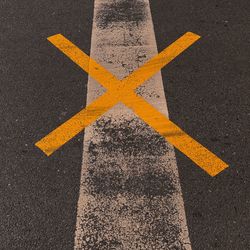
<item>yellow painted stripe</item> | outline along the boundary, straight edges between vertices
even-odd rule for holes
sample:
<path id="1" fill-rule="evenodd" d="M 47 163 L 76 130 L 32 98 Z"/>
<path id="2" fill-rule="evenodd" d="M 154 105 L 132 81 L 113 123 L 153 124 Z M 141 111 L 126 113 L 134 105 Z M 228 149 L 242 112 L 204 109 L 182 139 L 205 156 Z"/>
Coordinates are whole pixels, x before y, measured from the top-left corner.
<path id="1" fill-rule="evenodd" d="M 66 143 L 103 114 L 110 108 L 112 107 L 111 102 L 114 106 L 118 101 L 119 93 L 122 97 L 125 93 L 125 89 L 129 91 L 139 86 L 156 73 L 163 67 L 173 60 L 177 56 L 199 39 L 199 36 L 190 32 L 188 32 L 173 43 L 160 53 L 154 57 L 137 70 L 123 80 L 122 83 L 111 73 L 86 54 L 70 41 L 60 34 L 49 37 L 48 40 L 94 79 L 103 85 L 103 86 L 111 91 L 116 92 L 116 94 L 112 93 L 112 99 L 110 94 L 102 97 L 97 100 L 85 109 L 81 111 L 35 144 L 39 148 L 47 155 L 50 155 Z"/>
<path id="2" fill-rule="evenodd" d="M 58 34 L 47 38 L 49 41 L 62 52 L 74 62 L 82 69 L 86 72 L 94 79 L 105 87 L 111 89 L 114 87 L 114 83 L 118 84 L 119 82 L 115 76 L 114 76 L 107 70 L 86 54 L 70 41 L 62 35 Z"/>
<path id="3" fill-rule="evenodd" d="M 126 85 L 126 89 L 134 89 L 141 85 L 174 59 L 183 52 L 200 38 L 200 36 L 191 32 L 184 33 L 185 34 L 170 45 L 160 53 L 151 59 L 138 69 L 133 72 L 122 80 L 123 85 Z M 94 79 L 105 87 L 111 90 L 114 89 L 114 83 L 119 85 L 120 81 L 107 70 L 99 64 L 92 58 L 91 58 L 70 41 L 61 34 L 57 34 L 48 38 L 49 41 L 62 52 L 86 72 Z"/>
<path id="4" fill-rule="evenodd" d="M 101 84 L 109 90 L 106 94 L 99 98 L 76 115 L 37 143 L 35 144 L 49 156 L 56 150 L 72 138 L 87 126 L 93 122 L 114 105 L 121 100 L 139 116 L 163 136 L 169 142 L 182 152 L 210 175 L 214 176 L 229 166 L 211 152 L 189 136 L 176 125 L 140 97 L 136 96 L 132 90 L 152 76 L 163 67 L 193 43 L 200 38 L 198 35 L 188 32 L 162 52 L 150 60 L 139 69 L 123 80 L 119 80 L 108 71 L 74 45 L 68 40 L 61 35 L 57 35 L 49 38 L 52 43 L 72 60 Z"/>
<path id="5" fill-rule="evenodd" d="M 99 117 L 111 108 L 117 103 L 117 99 L 113 96 L 111 92 L 104 94 L 89 105 L 60 126 L 54 130 L 42 139 L 35 144 L 39 148 L 48 156 L 52 154 L 63 145 L 66 143 L 85 128 L 95 121 Z"/>
<path id="6" fill-rule="evenodd" d="M 129 76 L 122 80 L 123 84 L 127 86 L 128 89 L 134 88 L 134 89 L 146 81 L 150 78 L 184 51 L 193 44 L 199 39 L 200 39 L 200 36 L 191 32 L 188 32 L 174 42 L 165 49 L 162 52 L 155 56 L 138 69 L 130 74 Z"/>
<path id="7" fill-rule="evenodd" d="M 160 134 L 170 143 L 176 148 L 183 153 L 188 157 L 211 176 L 215 176 L 228 167 L 228 165 L 207 149 L 187 134 L 180 128 L 168 119 L 156 109 L 153 107 L 142 98 L 133 93 L 134 94 L 123 96 L 122 100 L 124 104 L 132 109 L 138 117 L 142 119 L 153 128 Z"/>

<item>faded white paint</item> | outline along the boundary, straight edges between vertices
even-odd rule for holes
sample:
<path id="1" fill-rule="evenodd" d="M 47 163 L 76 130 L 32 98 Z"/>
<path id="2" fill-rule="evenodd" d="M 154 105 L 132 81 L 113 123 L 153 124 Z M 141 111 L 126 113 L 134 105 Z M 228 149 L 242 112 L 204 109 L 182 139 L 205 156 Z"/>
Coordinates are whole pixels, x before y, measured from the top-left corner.
<path id="1" fill-rule="evenodd" d="M 173 148 L 122 104 L 119 104 L 102 117 L 94 124 L 85 130 L 83 160 L 75 240 L 75 249 L 178 249 L 191 249 L 187 226 L 175 155 Z M 149 4 L 148 0 L 130 0 L 95 0 L 91 48 L 91 57 L 104 66 L 120 79 L 128 75 L 150 58 L 158 53 Z M 137 93 L 142 96 L 164 114 L 168 114 L 161 73 L 160 72 L 138 89 Z M 91 102 L 105 91 L 97 82 L 89 77 L 87 103 Z"/>

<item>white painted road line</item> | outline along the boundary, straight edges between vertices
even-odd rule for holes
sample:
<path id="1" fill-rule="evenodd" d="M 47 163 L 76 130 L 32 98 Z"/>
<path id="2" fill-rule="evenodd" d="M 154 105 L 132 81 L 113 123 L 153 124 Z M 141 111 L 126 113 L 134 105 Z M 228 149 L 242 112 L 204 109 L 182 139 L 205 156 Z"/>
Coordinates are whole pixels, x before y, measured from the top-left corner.
<path id="1" fill-rule="evenodd" d="M 104 116 L 85 130 L 83 159 L 79 199 L 78 203 L 77 220 L 75 240 L 75 249 L 187 249 L 191 249 L 177 167 L 173 147 L 139 119 L 127 108 L 122 105 L 117 105 Z M 129 74 L 140 66 L 146 61 L 158 53 L 149 4 L 148 0 L 127 1 L 123 0 L 95 0 L 91 48 L 91 57 L 121 79 Z M 168 115 L 161 74 L 158 73 L 138 89 L 137 93 L 142 96 L 162 113 Z M 97 82 L 89 77 L 87 103 L 91 102 L 105 91 Z"/>

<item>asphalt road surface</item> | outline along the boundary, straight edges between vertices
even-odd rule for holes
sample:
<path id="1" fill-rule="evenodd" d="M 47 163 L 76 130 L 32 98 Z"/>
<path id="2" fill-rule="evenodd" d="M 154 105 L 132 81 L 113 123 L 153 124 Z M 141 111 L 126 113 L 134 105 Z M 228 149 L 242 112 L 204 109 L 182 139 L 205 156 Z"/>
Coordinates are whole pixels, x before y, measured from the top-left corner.
<path id="1" fill-rule="evenodd" d="M 88 76 L 54 48 L 46 39 L 51 35 L 62 33 L 89 55 L 90 51 L 94 1 L 77 0 L 73 1 L 58 0 L 48 1 L 27 0 L 23 1 L 1 0 L 0 5 L 1 34 L 0 39 L 0 106 L 1 125 L 0 130 L 0 249 L 73 249 L 76 225 L 77 205 L 79 196 L 83 145 L 83 133 L 81 133 L 51 156 L 47 157 L 33 144 L 86 106 Z M 213 178 L 208 175 L 181 153 L 176 151 L 177 160 L 190 240 L 194 250 L 212 249 L 239 250 L 250 250 L 250 203 L 249 136 L 250 99 L 249 94 L 249 14 L 250 8 L 247 0 L 229 1 L 219 0 L 201 1 L 171 1 L 157 0 L 150 3 L 157 44 L 159 52 L 189 30 L 202 36 L 194 47 L 162 70 L 162 74 L 170 118 L 185 131 L 229 164 L 229 168 Z"/>

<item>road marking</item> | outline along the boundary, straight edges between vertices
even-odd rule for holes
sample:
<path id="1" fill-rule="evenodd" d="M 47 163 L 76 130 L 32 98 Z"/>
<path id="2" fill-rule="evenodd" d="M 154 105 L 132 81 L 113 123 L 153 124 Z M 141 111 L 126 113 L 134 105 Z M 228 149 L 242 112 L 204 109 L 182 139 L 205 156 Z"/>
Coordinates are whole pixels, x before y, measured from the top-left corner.
<path id="1" fill-rule="evenodd" d="M 90 126 L 85 129 L 83 161 L 77 215 L 77 220 L 75 240 L 75 249 L 174 249 L 191 249 L 179 179 L 173 147 L 164 140 L 148 126 L 135 116 L 131 111 L 121 104 L 118 104 Z M 157 54 L 157 50 L 149 5 L 149 1 L 125 1 L 95 0 L 91 48 L 91 57 L 95 59 L 119 79 L 123 79 L 144 64 L 148 59 Z M 136 91 L 163 114 L 168 116 L 161 75 L 159 72 Z M 100 97 L 105 91 L 94 78 L 89 78 L 87 104 Z"/>
<path id="2" fill-rule="evenodd" d="M 63 36 L 59 34 L 48 38 L 48 40 L 91 76 L 109 90 L 103 99 L 101 98 L 76 115 L 37 143 L 35 144 L 48 155 L 52 154 L 56 150 L 77 134 L 83 129 L 102 115 L 110 108 L 119 102 L 122 102 L 132 109 L 137 115 L 152 127 L 168 141 L 192 160 L 199 166 L 212 176 L 216 175 L 227 167 L 225 163 L 189 136 L 177 126 L 144 100 L 140 98 L 133 92 L 136 88 L 154 75 L 163 67 L 171 61 L 178 55 L 200 38 L 199 36 L 190 32 L 188 32 L 180 38 L 162 52 L 147 62 L 137 70 L 121 81 L 120 81 L 108 71 L 88 56 Z"/>
<path id="3" fill-rule="evenodd" d="M 157 49 L 148 0 L 137 0 L 133 1 L 123 0 L 95 0 L 91 53 L 91 57 L 97 60 L 98 64 L 61 35 L 52 36 L 48 39 L 90 75 L 88 86 L 87 107 L 35 145 L 38 145 L 48 156 L 91 123 L 85 130 L 84 143 L 84 151 L 79 199 L 78 204 L 75 243 L 75 249 L 191 249 L 176 161 L 173 147 L 155 132 L 153 128 L 204 168 L 209 174 L 214 175 L 218 173 L 218 167 L 208 167 L 208 162 L 214 164 L 213 159 L 218 160 L 219 166 L 223 168 L 227 166 L 167 119 L 168 115 L 161 74 L 156 72 L 187 48 L 179 48 L 175 43 L 166 49 L 168 57 L 161 53 L 149 61 L 147 60 L 157 54 Z M 203 153 L 213 156 L 204 163 Z M 97 81 L 109 90 L 106 94 Z M 197 148 L 203 150 L 201 156 L 197 155 Z M 189 37 L 199 37 L 188 32 Z M 195 150 L 190 150 L 190 140 Z M 147 83 L 136 89 L 143 81 Z M 130 110 L 123 105 L 116 102 L 123 102 Z M 146 123 L 142 122 L 138 116 L 142 118 Z M 147 61 L 149 62 L 142 66 Z"/>

